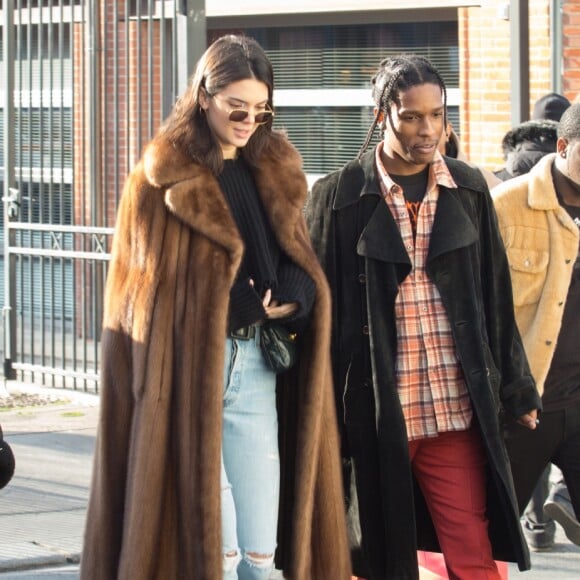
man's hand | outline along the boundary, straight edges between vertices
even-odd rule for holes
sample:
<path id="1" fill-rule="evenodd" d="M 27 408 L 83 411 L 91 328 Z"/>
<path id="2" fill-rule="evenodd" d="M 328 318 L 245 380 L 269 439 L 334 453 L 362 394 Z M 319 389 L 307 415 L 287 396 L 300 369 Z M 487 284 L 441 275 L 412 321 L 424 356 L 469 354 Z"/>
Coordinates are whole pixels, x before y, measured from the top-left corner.
<path id="1" fill-rule="evenodd" d="M 532 430 L 536 430 L 538 423 L 539 425 L 538 412 L 536 408 L 523 415 L 517 421 L 522 425 Z"/>

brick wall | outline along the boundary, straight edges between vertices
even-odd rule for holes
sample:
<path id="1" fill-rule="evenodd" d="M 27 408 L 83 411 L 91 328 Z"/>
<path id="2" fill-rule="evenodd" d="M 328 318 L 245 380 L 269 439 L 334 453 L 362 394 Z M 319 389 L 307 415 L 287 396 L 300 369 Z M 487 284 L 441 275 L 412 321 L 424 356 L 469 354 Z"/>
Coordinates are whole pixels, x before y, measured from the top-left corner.
<path id="1" fill-rule="evenodd" d="M 463 148 L 470 160 L 489 169 L 496 169 L 502 167 L 501 141 L 506 132 L 511 128 L 511 115 L 510 22 L 502 18 L 502 7 L 509 4 L 509 0 L 489 0 L 480 7 L 465 8 L 459 9 L 459 47 L 461 63 L 461 77 L 460 82 L 462 101 L 461 131 Z M 549 0 L 529 0 L 530 39 L 530 111 L 536 99 L 550 90 L 550 29 Z"/>
<path id="2" fill-rule="evenodd" d="M 82 225 L 114 226 L 118 202 L 126 177 L 141 155 L 142 150 L 162 121 L 161 95 L 160 46 L 160 19 L 145 19 L 138 21 L 129 12 L 129 6 L 121 0 L 107 0 L 99 4 L 99 24 L 100 36 L 96 53 L 98 57 L 96 83 L 100 93 L 93 100 L 90 89 L 90 71 L 92 54 L 87 43 L 89 32 L 86 22 L 77 22 L 73 29 L 73 51 L 74 83 L 73 91 L 74 173 L 74 224 Z M 100 265 L 93 267 L 90 262 L 80 262 L 76 270 L 76 302 L 81 305 L 84 296 L 101 296 L 103 276 Z M 78 335 L 92 336 L 100 327 L 100 313 L 94 320 L 77 321 Z M 91 194 L 91 154 L 96 155 L 98 165 L 94 200 Z M 82 240 L 79 236 L 76 246 L 77 250 L 92 251 L 93 239 L 89 235 Z M 95 135 L 91 135 L 90 112 L 97 112 L 98 124 Z M 95 208 L 100 208 L 99 215 L 93 215 Z"/>
<path id="3" fill-rule="evenodd" d="M 87 103 L 83 92 L 87 72 L 81 57 L 75 57 L 75 75 L 84 82 L 75 82 L 75 131 L 79 134 L 76 142 L 83 150 L 75 150 L 76 199 L 78 214 L 86 222 L 88 208 L 81 205 L 86 187 L 82 176 L 86 175 L 86 142 L 83 138 L 83 124 L 88 122 L 87 111 L 89 106 L 102 106 L 102 135 L 103 191 L 106 198 L 106 223 L 114 224 L 116 202 L 126 175 L 140 154 L 143 145 L 151 135 L 151 126 L 157 128 L 161 122 L 159 49 L 152 52 L 152 71 L 146 42 L 152 37 L 154 46 L 159 47 L 159 21 L 139 22 L 129 16 L 123 0 L 105 0 L 102 5 L 102 77 L 103 85 L 102 104 Z M 485 0 L 480 7 L 460 8 L 458 14 L 460 66 L 461 73 L 460 82 L 462 102 L 461 131 L 463 149 L 471 160 L 490 169 L 502 167 L 501 140 L 511 126 L 510 22 L 502 18 L 504 6 L 509 6 L 509 0 Z M 537 98 L 551 90 L 550 35 L 550 0 L 529 0 L 530 28 L 530 110 Z M 563 91 L 572 101 L 580 92 L 580 0 L 563 0 Z M 79 24 L 75 39 L 75 54 L 82 55 L 83 34 Z"/>
<path id="4" fill-rule="evenodd" d="M 572 101 L 580 99 L 580 0 L 568 0 L 563 7 L 563 49 L 564 87 L 564 94 Z"/>
<path id="5" fill-rule="evenodd" d="M 86 40 L 84 24 L 75 23 L 73 27 L 73 73 L 75 81 L 73 85 L 73 144 L 74 148 L 73 159 L 74 182 L 73 186 L 74 206 L 74 224 L 86 224 L 85 205 L 88 195 L 90 174 L 88 170 L 89 160 L 89 149 L 88 136 L 89 118 L 87 89 L 89 81 L 88 64 L 84 57 Z"/>
<path id="6" fill-rule="evenodd" d="M 115 222 L 116 206 L 126 177 L 141 155 L 144 145 L 148 142 L 162 122 L 161 95 L 161 74 L 160 21 L 156 19 L 145 19 L 126 18 L 126 7 L 124 2 L 117 0 L 107 0 L 102 20 L 103 65 L 101 74 L 103 79 L 102 96 L 103 118 L 102 130 L 104 171 L 103 176 L 103 186 L 107 192 L 107 223 L 112 226 Z"/>

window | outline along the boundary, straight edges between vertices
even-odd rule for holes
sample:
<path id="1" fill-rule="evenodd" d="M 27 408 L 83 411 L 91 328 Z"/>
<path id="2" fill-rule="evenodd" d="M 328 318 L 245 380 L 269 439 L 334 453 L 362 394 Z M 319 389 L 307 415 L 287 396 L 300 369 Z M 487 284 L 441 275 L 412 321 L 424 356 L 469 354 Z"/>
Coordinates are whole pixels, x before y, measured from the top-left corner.
<path id="1" fill-rule="evenodd" d="M 459 79 L 459 68 L 457 22 L 452 21 L 409 23 L 386 23 L 359 25 L 281 27 L 208 30 L 208 43 L 225 33 L 239 32 L 255 38 L 264 48 L 272 63 L 275 75 L 275 101 L 276 111 L 275 126 L 286 129 L 290 138 L 304 158 L 306 172 L 311 175 L 324 174 L 337 169 L 357 154 L 372 123 L 371 79 L 382 58 L 403 52 L 414 52 L 429 58 L 440 72 L 449 90 L 449 117 L 457 131 L 459 124 L 459 112 L 457 98 Z"/>

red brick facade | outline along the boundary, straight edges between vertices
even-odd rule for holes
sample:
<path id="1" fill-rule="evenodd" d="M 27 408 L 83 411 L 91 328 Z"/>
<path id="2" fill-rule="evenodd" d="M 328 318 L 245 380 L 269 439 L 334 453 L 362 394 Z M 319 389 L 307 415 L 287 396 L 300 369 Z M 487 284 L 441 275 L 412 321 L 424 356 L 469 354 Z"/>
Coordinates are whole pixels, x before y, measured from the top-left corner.
<path id="1" fill-rule="evenodd" d="M 461 67 L 460 83 L 462 102 L 461 132 L 463 148 L 471 160 L 490 169 L 502 167 L 501 141 L 506 132 L 511 128 L 511 116 L 510 91 L 512 75 L 510 68 L 510 22 L 501 18 L 502 7 L 509 5 L 509 0 L 489 0 L 480 7 L 459 9 L 458 18 Z M 551 27 L 550 0 L 529 0 L 530 44 L 529 56 L 530 60 L 530 110 L 537 99 L 544 94 L 551 91 Z M 562 20 L 563 66 L 562 93 L 573 101 L 580 92 L 580 0 L 564 0 Z"/>
<path id="2" fill-rule="evenodd" d="M 564 7 L 563 22 L 563 33 L 564 41 L 563 52 L 565 75 L 564 73 L 566 94 L 571 100 L 578 100 L 580 96 L 580 0 L 568 0 Z"/>
<path id="3" fill-rule="evenodd" d="M 140 154 L 143 145 L 162 121 L 161 88 L 160 21 L 153 18 L 139 21 L 130 16 L 123 0 L 105 0 L 101 5 L 101 60 L 99 68 L 102 85 L 102 103 L 88 103 L 88 54 L 84 49 L 86 32 L 79 23 L 75 28 L 75 79 L 74 97 L 75 123 L 75 192 L 77 223 L 91 223 L 90 208 L 83 203 L 90 185 L 82 175 L 87 175 L 88 150 L 97 143 L 87 144 L 89 107 L 100 106 L 101 134 L 96 136 L 100 143 L 103 205 L 106 225 L 114 225 L 117 201 L 125 176 Z M 485 0 L 480 7 L 460 8 L 458 13 L 461 107 L 461 131 L 463 148 L 471 160 L 490 169 L 502 167 L 501 140 L 511 126 L 510 22 L 505 17 L 505 9 L 510 0 Z M 530 110 L 537 98 L 551 90 L 551 0 L 529 0 L 530 34 Z M 563 0 L 562 27 L 563 93 L 573 101 L 580 92 L 580 0 Z M 154 47 L 150 54 L 149 43 Z"/>

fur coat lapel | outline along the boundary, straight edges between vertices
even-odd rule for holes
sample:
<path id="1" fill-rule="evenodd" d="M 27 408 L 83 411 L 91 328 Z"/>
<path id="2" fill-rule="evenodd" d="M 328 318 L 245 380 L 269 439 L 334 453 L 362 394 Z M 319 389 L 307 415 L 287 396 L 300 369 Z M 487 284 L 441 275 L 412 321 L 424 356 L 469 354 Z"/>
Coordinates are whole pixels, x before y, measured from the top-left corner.
<path id="1" fill-rule="evenodd" d="M 235 256 L 241 253 L 242 242 L 235 223 L 217 180 L 210 170 L 193 162 L 162 139 L 157 139 L 148 146 L 144 155 L 144 169 L 146 177 L 153 186 L 166 188 L 165 202 L 169 210 L 193 229 L 228 249 Z M 305 202 L 307 191 L 307 184 L 301 168 L 301 157 L 288 141 L 283 143 L 277 151 L 267 151 L 260 160 L 259 165 L 253 172 L 262 202 L 280 244 L 287 252 Z"/>

